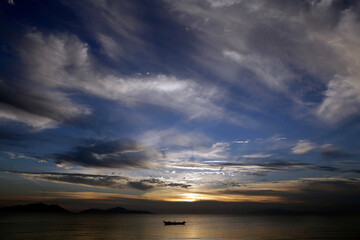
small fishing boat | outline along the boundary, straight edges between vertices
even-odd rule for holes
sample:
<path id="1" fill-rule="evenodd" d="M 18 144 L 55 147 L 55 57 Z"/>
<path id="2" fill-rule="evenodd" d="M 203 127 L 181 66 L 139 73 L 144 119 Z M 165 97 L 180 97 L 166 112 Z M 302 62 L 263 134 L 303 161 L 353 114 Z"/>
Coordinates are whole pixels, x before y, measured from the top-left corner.
<path id="1" fill-rule="evenodd" d="M 163 221 L 165 225 L 185 225 L 186 222 L 184 221 L 180 222 L 172 221 Z"/>

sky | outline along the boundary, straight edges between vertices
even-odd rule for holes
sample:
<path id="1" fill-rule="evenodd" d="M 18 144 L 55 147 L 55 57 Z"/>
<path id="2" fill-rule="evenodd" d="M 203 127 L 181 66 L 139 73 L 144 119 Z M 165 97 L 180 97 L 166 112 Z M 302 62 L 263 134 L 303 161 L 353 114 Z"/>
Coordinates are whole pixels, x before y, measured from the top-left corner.
<path id="1" fill-rule="evenodd" d="M 130 1 L 90 0 L 77 1 L 1 0 L 0 8 L 0 206 L 32 202 L 56 203 L 71 209 L 120 206 L 157 212 L 241 212 L 266 208 L 281 208 L 303 211 L 360 211 L 360 5 L 358 1 L 305 0 L 301 1 L 183 0 Z"/>

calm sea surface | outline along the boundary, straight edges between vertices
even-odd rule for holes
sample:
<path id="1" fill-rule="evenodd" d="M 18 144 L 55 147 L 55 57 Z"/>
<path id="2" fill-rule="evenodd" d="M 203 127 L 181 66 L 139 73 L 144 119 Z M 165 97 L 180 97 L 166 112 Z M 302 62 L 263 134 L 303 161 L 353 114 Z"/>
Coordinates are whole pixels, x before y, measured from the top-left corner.
<path id="1" fill-rule="evenodd" d="M 358 217 L 340 216 L 261 216 L 205 215 L 163 215 L 159 214 L 145 215 L 56 215 L 0 215 L 0 239 L 9 240 L 15 239 L 28 240 L 51 240 L 64 239 L 79 240 L 112 239 L 245 239 L 360 239 L 360 222 Z M 165 226 L 161 220 L 168 220 L 187 221 L 187 225 Z"/>

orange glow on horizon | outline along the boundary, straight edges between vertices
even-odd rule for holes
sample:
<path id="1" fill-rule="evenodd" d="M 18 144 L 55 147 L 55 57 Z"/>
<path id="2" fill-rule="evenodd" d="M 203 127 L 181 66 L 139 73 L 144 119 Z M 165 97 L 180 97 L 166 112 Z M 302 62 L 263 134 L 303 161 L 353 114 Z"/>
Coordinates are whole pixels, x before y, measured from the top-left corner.
<path id="1" fill-rule="evenodd" d="M 211 191 L 201 192 L 181 192 L 183 193 L 177 191 L 173 192 L 174 191 L 168 191 L 164 192 L 158 191 L 144 194 L 143 197 L 149 200 L 163 201 L 174 202 L 190 202 L 205 201 L 240 202 L 284 202 L 283 198 L 276 196 L 251 196 L 231 194 L 220 194 L 215 190 Z"/>

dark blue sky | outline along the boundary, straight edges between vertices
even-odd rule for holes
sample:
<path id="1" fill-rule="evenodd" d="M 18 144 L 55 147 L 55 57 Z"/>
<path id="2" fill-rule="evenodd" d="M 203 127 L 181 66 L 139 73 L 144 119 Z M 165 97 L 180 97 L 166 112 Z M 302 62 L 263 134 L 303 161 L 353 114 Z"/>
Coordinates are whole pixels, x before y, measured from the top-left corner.
<path id="1" fill-rule="evenodd" d="M 298 203 L 318 205 L 330 197 L 345 196 L 352 207 L 359 198 L 360 150 L 360 46 L 359 3 L 355 1 L 252 1 L 225 0 L 173 1 L 31 1 L 12 0 L 0 2 L 0 175 L 1 205 L 13 201 L 64 201 L 71 207 L 86 198 L 90 207 L 94 204 L 117 204 L 116 198 L 127 203 L 153 201 L 192 202 L 197 200 L 291 204 Z M 311 191 L 321 191 L 315 201 L 308 196 Z M 334 200 L 336 206 L 342 203 Z"/>

